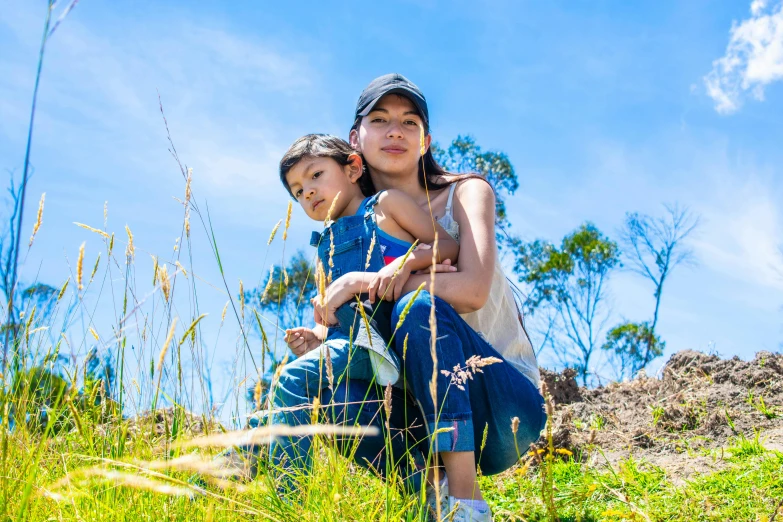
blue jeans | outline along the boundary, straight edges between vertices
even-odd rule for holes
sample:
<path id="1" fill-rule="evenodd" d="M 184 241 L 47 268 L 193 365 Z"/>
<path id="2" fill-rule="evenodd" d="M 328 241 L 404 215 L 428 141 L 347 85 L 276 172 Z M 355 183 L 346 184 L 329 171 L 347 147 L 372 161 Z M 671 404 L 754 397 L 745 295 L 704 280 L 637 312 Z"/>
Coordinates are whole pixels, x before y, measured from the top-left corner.
<path id="1" fill-rule="evenodd" d="M 392 321 L 394 325 L 405 307 L 410 306 L 407 318 L 395 335 L 394 350 L 402 362 L 405 386 L 423 413 L 428 433 L 433 434 L 440 428 L 454 428 L 449 431 L 444 430 L 429 440 L 435 451 L 474 451 L 476 462 L 486 476 L 509 469 L 538 437 L 546 422 L 543 398 L 535 385 L 517 369 L 505 361 L 480 368 L 481 372 L 460 384 L 462 390 L 442 371 L 453 372 L 455 367 L 465 368 L 465 363 L 471 356 L 504 358 L 464 321 L 450 305 L 438 297 L 434 297 L 437 328 L 436 346 L 437 366 L 437 388 L 436 405 L 432 400 L 430 386 L 434 367 L 430 346 L 429 318 L 433 297 L 426 291 L 420 293 L 413 302 L 413 292 L 404 296 L 396 303 Z M 511 419 L 518 416 L 520 422 L 516 435 L 511 430 Z M 485 428 L 487 430 L 486 445 L 482 452 L 480 446 Z M 407 336 L 407 351 L 403 354 L 403 343 Z"/>
<path id="2" fill-rule="evenodd" d="M 311 418 L 311 403 L 316 398 L 323 402 L 327 402 L 321 393 L 329 387 L 326 360 L 328 350 L 331 361 L 334 386 L 354 380 L 373 381 L 373 371 L 367 351 L 352 345 L 345 339 L 336 338 L 327 341 L 316 349 L 309 352 L 286 364 L 280 374 L 277 384 L 272 392 L 272 412 L 269 424 L 285 424 L 291 426 L 310 424 Z M 273 463 L 282 467 L 296 466 L 306 469 L 311 465 L 309 451 L 312 437 L 277 437 L 270 445 L 270 455 Z"/>

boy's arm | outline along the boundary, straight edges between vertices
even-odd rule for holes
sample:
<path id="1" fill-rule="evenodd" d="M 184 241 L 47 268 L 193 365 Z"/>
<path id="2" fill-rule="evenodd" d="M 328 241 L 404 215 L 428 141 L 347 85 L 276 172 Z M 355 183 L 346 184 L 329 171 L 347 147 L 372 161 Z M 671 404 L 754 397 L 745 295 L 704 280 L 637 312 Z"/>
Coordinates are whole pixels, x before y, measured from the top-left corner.
<path id="1" fill-rule="evenodd" d="M 441 263 L 447 259 L 456 262 L 459 251 L 459 245 L 431 215 L 422 209 L 406 194 L 397 190 L 387 190 L 379 200 L 379 204 L 383 205 L 383 211 L 402 228 L 421 243 L 433 244 L 437 233 L 438 243 L 438 256 L 437 263 Z M 432 264 L 432 251 L 422 251 L 411 260 L 416 252 L 412 253 L 408 260 L 412 271 L 426 268 Z"/>

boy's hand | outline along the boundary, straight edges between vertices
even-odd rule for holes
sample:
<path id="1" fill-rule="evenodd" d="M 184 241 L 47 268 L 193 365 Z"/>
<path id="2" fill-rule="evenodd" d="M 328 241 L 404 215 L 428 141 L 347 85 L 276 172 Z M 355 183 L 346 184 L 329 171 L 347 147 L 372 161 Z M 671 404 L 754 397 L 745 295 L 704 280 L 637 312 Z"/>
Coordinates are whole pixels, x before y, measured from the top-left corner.
<path id="1" fill-rule="evenodd" d="M 293 353 L 298 357 L 318 347 L 322 342 L 312 329 L 304 327 L 297 327 L 286 330 L 285 341 Z"/>

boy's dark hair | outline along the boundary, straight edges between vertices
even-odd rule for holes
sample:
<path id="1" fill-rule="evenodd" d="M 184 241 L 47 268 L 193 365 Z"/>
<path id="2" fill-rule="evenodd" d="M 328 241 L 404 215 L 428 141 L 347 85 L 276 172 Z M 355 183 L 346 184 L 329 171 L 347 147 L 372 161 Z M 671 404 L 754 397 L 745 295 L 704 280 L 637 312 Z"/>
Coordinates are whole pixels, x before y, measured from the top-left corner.
<path id="1" fill-rule="evenodd" d="M 332 159 L 342 166 L 351 165 L 350 156 L 359 153 L 355 150 L 344 140 L 336 136 L 324 134 L 308 134 L 296 140 L 284 155 L 280 162 L 279 172 L 281 181 L 290 195 L 294 198 L 286 178 L 289 171 L 298 163 L 306 158 L 313 158 L 326 157 Z M 358 180 L 358 184 L 364 196 L 372 196 L 376 191 L 368 172 L 362 163 L 362 174 Z"/>

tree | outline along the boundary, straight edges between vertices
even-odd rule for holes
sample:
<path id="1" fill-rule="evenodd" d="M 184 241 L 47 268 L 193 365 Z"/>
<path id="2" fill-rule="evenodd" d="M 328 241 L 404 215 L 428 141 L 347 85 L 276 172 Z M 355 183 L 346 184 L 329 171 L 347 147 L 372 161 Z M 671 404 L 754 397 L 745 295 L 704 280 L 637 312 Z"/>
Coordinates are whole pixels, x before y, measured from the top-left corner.
<path id="1" fill-rule="evenodd" d="M 290 260 L 284 271 L 278 264 L 274 266 L 260 287 L 245 292 L 245 302 L 256 307 L 260 311 L 270 313 L 278 317 L 280 328 L 287 328 L 304 325 L 305 321 L 309 322 L 312 315 L 312 307 L 309 299 L 315 295 L 315 281 L 310 262 L 305 256 L 304 252 L 300 250 Z"/>
<path id="2" fill-rule="evenodd" d="M 558 335 L 551 338 L 550 343 L 561 363 L 574 366 L 585 385 L 590 371 L 590 361 L 608 314 L 605 303 L 606 293 L 606 283 L 611 272 L 619 262 L 618 245 L 605 236 L 589 221 L 564 238 L 559 248 L 544 240 L 536 240 L 527 244 L 518 238 L 509 239 L 508 244 L 515 257 L 514 271 L 519 277 L 519 281 L 528 285 L 530 293 L 524 307 L 531 315 L 542 309 L 554 318 Z"/>
<path id="3" fill-rule="evenodd" d="M 503 193 L 512 196 L 518 187 L 518 179 L 513 167 L 507 155 L 502 152 L 483 151 L 475 142 L 473 137 L 460 135 L 454 140 L 446 151 L 440 148 L 437 144 L 433 144 L 432 149 L 433 154 L 438 163 L 450 172 L 461 173 L 475 173 L 487 179 L 496 191 L 496 225 L 502 228 L 509 225 Z"/>
<path id="4" fill-rule="evenodd" d="M 607 351 L 614 363 L 613 368 L 618 381 L 627 376 L 633 376 L 643 367 L 639 364 L 643 361 L 645 352 L 649 352 L 653 358 L 662 355 L 665 348 L 665 342 L 661 340 L 659 336 L 655 335 L 649 323 L 645 322 L 637 323 L 626 321 L 611 329 L 607 334 L 606 341 L 601 348 Z"/>
<path id="5" fill-rule="evenodd" d="M 630 269 L 653 282 L 655 302 L 652 321 L 637 324 L 632 335 L 628 327 L 628 323 L 623 323 L 611 331 L 604 348 L 615 351 L 630 349 L 631 341 L 635 342 L 638 346 L 625 354 L 624 359 L 632 375 L 663 353 L 663 345 L 656 333 L 659 316 L 663 287 L 674 268 L 680 264 L 692 262 L 694 253 L 685 243 L 686 238 L 698 227 L 699 219 L 687 210 L 676 205 L 665 205 L 666 213 L 663 217 L 655 218 L 644 214 L 634 213 L 627 213 L 620 240 L 624 246 L 624 256 Z"/>

